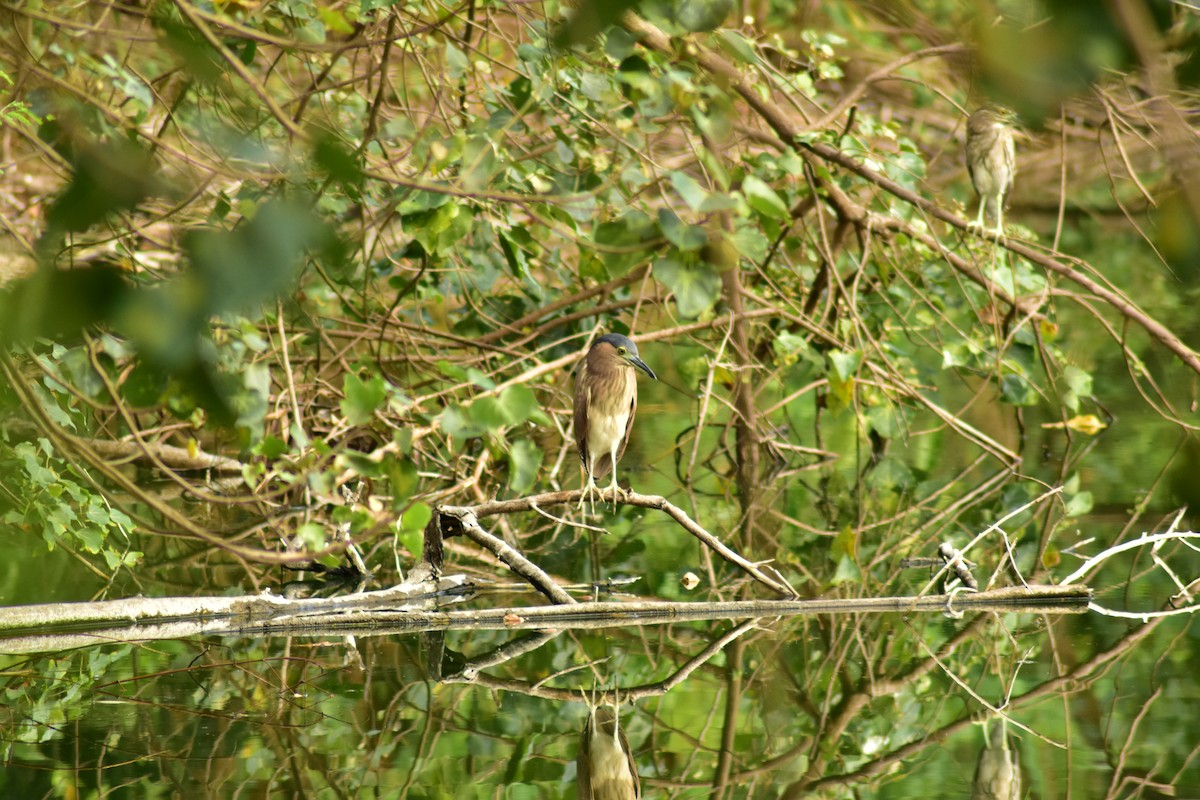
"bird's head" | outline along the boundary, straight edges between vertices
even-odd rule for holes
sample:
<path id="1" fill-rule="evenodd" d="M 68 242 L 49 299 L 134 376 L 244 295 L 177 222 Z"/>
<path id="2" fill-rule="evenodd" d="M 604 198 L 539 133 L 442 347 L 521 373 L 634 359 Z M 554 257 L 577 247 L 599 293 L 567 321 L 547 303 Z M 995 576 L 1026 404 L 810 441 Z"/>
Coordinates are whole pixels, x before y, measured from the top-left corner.
<path id="1" fill-rule="evenodd" d="M 614 357 L 634 368 L 641 370 L 651 378 L 657 380 L 657 376 L 640 358 L 636 344 L 629 338 L 620 334 L 610 333 L 597 338 L 592 346 L 593 350 L 606 345 L 612 348 Z"/>
<path id="2" fill-rule="evenodd" d="M 1019 120 L 1015 111 L 1009 107 L 997 104 L 988 104 L 978 109 L 971 115 L 970 120 L 981 126 L 1001 125 L 1009 127 L 1015 126 Z"/>

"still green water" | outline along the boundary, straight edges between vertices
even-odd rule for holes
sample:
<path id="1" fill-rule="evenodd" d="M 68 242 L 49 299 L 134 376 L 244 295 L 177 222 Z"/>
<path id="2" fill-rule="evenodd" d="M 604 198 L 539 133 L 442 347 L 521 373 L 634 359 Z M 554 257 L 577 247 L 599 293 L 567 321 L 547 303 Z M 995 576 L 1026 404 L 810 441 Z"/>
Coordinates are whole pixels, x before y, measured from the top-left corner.
<path id="1" fill-rule="evenodd" d="M 1017 798 L 1200 797 L 1195 728 L 1200 692 L 1195 670 L 1197 636 L 1190 615 L 1144 623 L 1091 615 L 828 615 L 738 624 L 690 622 L 542 634 L 466 631 L 435 635 L 207 637 L 137 643 L 103 641 L 65 652 L 4 656 L 0 797 L 574 798 L 581 733 L 592 700 L 605 690 L 636 699 L 622 704 L 620 717 L 646 797 L 971 798 L 981 759 L 1008 759 L 1022 783 Z M 690 440 L 676 454 L 676 440 L 694 412 L 672 391 L 671 365 L 683 358 L 647 347 L 665 381 L 645 388 L 636 438 L 620 469 L 623 477 L 644 493 L 662 493 L 752 560 L 769 559 L 807 597 L 845 598 L 916 594 L 929 581 L 929 570 L 900 568 L 902 556 L 930 556 L 944 539 L 959 545 L 1043 492 L 1068 479 L 1062 502 L 1088 511 L 1070 516 L 1047 500 L 1005 525 L 1018 565 L 1030 576 L 1044 536 L 1052 565 L 1041 581 L 1059 580 L 1081 562 L 1065 548 L 1084 539 L 1083 555 L 1146 530 L 1161 531 L 1189 483 L 1186 460 L 1169 461 L 1173 429 L 1137 408 L 1117 412 L 1118 423 L 1095 439 L 1042 428 L 1035 412 L 1026 413 L 1025 480 L 949 446 L 936 433 L 896 442 L 870 466 L 852 413 L 822 419 L 823 447 L 842 455 L 829 465 L 796 459 L 760 488 L 752 536 L 740 532 L 743 515 L 720 450 L 682 481 Z M 724 562 L 712 563 L 688 534 L 657 511 L 598 507 L 607 536 L 595 536 L 533 518 L 513 521 L 523 550 L 566 583 L 636 575 L 626 592 L 653 599 L 712 600 L 767 596 Z M 145 538 L 146 564 L 112 579 L 81 567 L 81 559 L 7 530 L 0 599 L 5 605 L 113 597 L 252 593 L 297 579 L 293 573 L 247 566 L 173 540 Z M 1103 607 L 1160 610 L 1176 588 L 1145 551 L 1125 555 L 1088 580 Z M 970 553 L 982 583 L 994 574 L 1005 547 L 993 533 Z M 1175 544 L 1158 554 L 1185 582 L 1200 571 L 1196 553 Z M 456 543 L 446 569 L 509 580 Z M 974 422 L 1008 443 L 1017 441 L 1010 422 L 984 408 Z M 476 607 L 540 605 L 537 595 L 483 593 Z M 383 585 L 394 579 L 390 543 L 369 552 Z M 989 707 L 1002 707 L 1011 720 L 988 749 Z M 780 437 L 804 438 L 813 421 L 799 417 Z M 680 583 L 689 570 L 702 580 L 692 591 Z M 1013 583 L 1012 571 L 1001 569 L 996 583 Z"/>

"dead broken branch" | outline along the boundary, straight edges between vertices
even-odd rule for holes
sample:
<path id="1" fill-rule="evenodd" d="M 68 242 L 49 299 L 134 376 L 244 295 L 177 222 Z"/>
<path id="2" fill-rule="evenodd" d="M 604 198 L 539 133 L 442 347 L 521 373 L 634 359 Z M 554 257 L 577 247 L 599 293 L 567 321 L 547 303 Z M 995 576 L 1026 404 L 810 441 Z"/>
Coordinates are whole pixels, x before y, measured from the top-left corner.
<path id="1" fill-rule="evenodd" d="M 526 559 L 513 547 L 480 527 L 479 520 L 491 516 L 531 511 L 541 513 L 544 507 L 576 503 L 582 498 L 582 491 L 575 490 L 550 493 L 508 500 L 497 500 L 469 506 L 440 505 L 425 532 L 425 558 L 437 569 L 441 568 L 442 538 L 455 535 L 465 535 L 492 552 L 515 572 L 555 603 L 566 604 L 575 602 L 549 576 Z M 643 495 L 632 492 L 621 493 L 614 499 L 611 492 L 603 492 L 604 503 L 614 502 L 662 511 L 721 558 L 743 570 L 757 581 L 783 597 L 794 598 L 800 596 L 774 569 L 771 576 L 761 568 L 768 562 L 755 563 L 746 559 L 700 525 L 682 509 L 660 496 Z"/>

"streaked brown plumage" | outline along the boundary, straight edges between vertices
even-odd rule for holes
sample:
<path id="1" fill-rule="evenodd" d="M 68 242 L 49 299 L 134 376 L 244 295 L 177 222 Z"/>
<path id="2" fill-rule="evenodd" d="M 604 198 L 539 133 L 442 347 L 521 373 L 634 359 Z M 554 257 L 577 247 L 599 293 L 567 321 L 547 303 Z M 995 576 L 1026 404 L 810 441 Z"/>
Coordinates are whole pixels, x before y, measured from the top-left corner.
<path id="1" fill-rule="evenodd" d="M 626 449 L 636 411 L 637 399 L 635 369 L 640 369 L 655 380 L 656 374 L 640 359 L 636 345 L 628 338 L 619 334 L 607 334 L 596 339 L 585 356 L 578 370 L 574 402 L 574 427 L 576 444 L 587 478 L 579 507 L 594 494 L 600 494 L 594 480 L 612 471 L 611 489 L 615 498 L 618 491 L 615 467 Z"/>
<path id="2" fill-rule="evenodd" d="M 975 190 L 979 196 L 979 208 L 975 225 L 982 228 L 984 216 L 997 234 L 1003 233 L 1003 211 L 1015 177 L 1015 153 L 1012 127 L 1016 116 L 1007 109 L 984 107 L 971 114 L 967 123 L 966 152 L 967 167 Z"/>
<path id="3" fill-rule="evenodd" d="M 577 790 L 579 800 L 633 800 L 641 797 L 640 782 L 635 763 L 624 732 L 620 730 L 619 721 L 608 707 L 591 710 L 581 734 L 580 751 L 577 757 Z"/>

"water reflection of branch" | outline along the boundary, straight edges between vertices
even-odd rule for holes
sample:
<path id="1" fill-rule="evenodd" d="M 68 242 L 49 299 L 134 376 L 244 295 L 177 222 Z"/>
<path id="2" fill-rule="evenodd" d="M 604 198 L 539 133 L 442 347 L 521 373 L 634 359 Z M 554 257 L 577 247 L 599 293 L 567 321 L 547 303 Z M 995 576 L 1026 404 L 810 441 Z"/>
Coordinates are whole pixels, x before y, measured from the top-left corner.
<path id="1" fill-rule="evenodd" d="M 456 674 L 443 676 L 443 682 L 479 685 L 490 689 L 516 692 L 538 698 L 559 701 L 580 701 L 580 688 L 546 687 L 544 679 L 534 682 L 522 680 L 497 678 L 484 674 L 480 670 L 529 651 L 538 637 L 528 637 L 517 652 L 505 653 L 505 657 L 497 659 L 503 648 L 498 648 L 487 655 L 472 659 Z M 683 682 L 697 669 L 711 659 L 739 637 L 758 626 L 758 620 L 746 620 L 710 642 L 702 651 L 690 658 L 663 680 L 636 687 L 620 687 L 609 690 L 600 690 L 594 693 L 593 704 L 607 704 L 633 702 L 649 697 L 662 696 Z M 541 633 L 544 638 L 537 646 L 557 636 L 561 631 Z"/>
<path id="2" fill-rule="evenodd" d="M 962 549 L 962 553 L 966 553 L 976 544 L 993 531 L 998 531 L 1003 538 L 1006 550 L 1006 556 L 1013 565 L 1014 572 L 1017 568 L 1015 563 L 1012 559 L 1012 546 L 1002 526 L 1007 522 L 1062 491 L 1063 487 L 1058 486 L 1043 493 L 1030 501 L 1008 513 L 979 533 Z M 922 595 L 929 591 L 936 583 L 939 578 L 949 570 L 951 565 L 948 563 L 935 574 L 921 591 Z M 1024 585 L 1024 579 L 1018 574 L 1018 577 Z M 1070 581 L 1063 581 L 1064 585 Z"/>
<path id="3" fill-rule="evenodd" d="M 936 745 L 975 722 L 969 715 L 927 733 L 924 737 L 898 747 L 875 760 L 866 763 L 851 772 L 835 775 L 824 775 L 812 781 L 802 779 L 790 785 L 780 799 L 809 797 L 810 793 L 826 786 L 843 785 L 854 785 L 866 779 L 886 773 L 897 765 L 910 759 L 928 747 Z M 1008 707 L 1013 710 L 1031 705 L 1043 699 L 1080 691 L 1092 681 L 1101 668 L 1130 651 L 1140 642 L 1152 633 L 1161 622 L 1160 618 L 1131 631 L 1112 645 L 1109 649 L 1098 653 L 1070 670 L 1011 700 Z M 981 623 L 985 618 L 981 617 L 971 624 Z M 901 686 L 891 686 L 892 691 L 897 691 Z M 948 650 L 943 645 L 942 654 Z"/>
<path id="4" fill-rule="evenodd" d="M 1200 539 L 1200 533 L 1189 531 L 1178 531 L 1174 528 L 1182 519 L 1185 510 L 1180 510 L 1166 532 L 1157 534 L 1143 534 L 1138 538 L 1109 547 L 1088 559 L 1077 569 L 1062 581 L 1062 585 L 1069 585 L 1083 578 L 1112 558 L 1125 551 L 1149 546 L 1153 563 L 1168 576 L 1180 591 L 1172 600 L 1172 604 L 1178 601 L 1191 602 L 1191 588 L 1195 585 L 1195 581 L 1184 584 L 1160 556 L 1159 551 L 1166 542 L 1176 541 L 1193 550 L 1199 549 L 1190 541 Z M 1107 616 L 1145 621 L 1182 614 L 1194 614 L 1200 606 L 1191 605 L 1148 612 L 1133 612 L 1107 609 L 1092 602 L 1090 609 Z"/>

